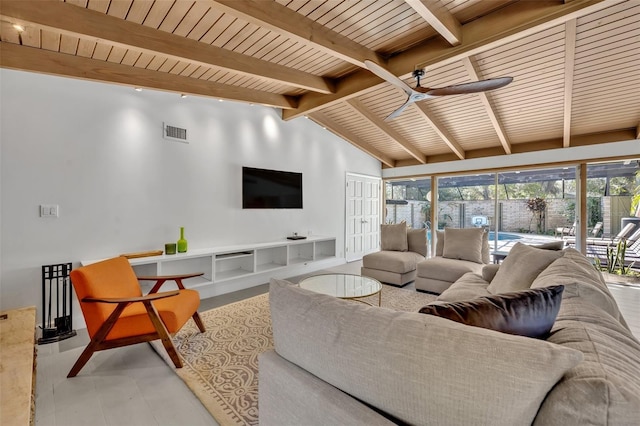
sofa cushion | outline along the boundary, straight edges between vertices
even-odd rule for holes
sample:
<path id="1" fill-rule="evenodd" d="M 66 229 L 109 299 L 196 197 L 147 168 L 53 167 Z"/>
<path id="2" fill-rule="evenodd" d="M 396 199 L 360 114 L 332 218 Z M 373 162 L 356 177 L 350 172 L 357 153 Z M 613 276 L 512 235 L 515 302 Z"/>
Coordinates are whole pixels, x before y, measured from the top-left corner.
<path id="1" fill-rule="evenodd" d="M 486 264 L 490 263 L 490 256 L 489 233 L 485 231 L 483 235 L 482 246 L 482 254 L 481 252 L 482 259 L 482 263 Z M 436 256 L 443 256 L 444 244 L 444 231 L 436 231 Z"/>
<path id="2" fill-rule="evenodd" d="M 470 272 L 465 274 L 439 295 L 436 300 L 438 302 L 456 302 L 492 295 L 487 290 L 488 282 L 483 279 L 482 276 L 477 273 Z"/>
<path id="3" fill-rule="evenodd" d="M 483 267 L 482 272 L 482 278 L 489 283 L 492 281 L 496 274 L 499 269 L 500 265 L 498 264 L 488 264 Z"/>
<path id="4" fill-rule="evenodd" d="M 608 289 L 600 272 L 595 269 L 588 259 L 575 249 L 569 248 L 563 251 L 563 256 L 552 263 L 534 280 L 531 286 L 533 288 L 543 287 L 557 284 L 561 284 L 565 286 L 564 298 L 580 297 L 583 301 L 599 307 L 619 321 L 626 325 L 615 300 Z"/>
<path id="5" fill-rule="evenodd" d="M 407 236 L 408 250 L 419 254 L 426 258 L 427 254 L 427 245 L 426 228 L 420 229 L 407 229 Z"/>
<path id="6" fill-rule="evenodd" d="M 420 277 L 425 277 L 453 283 L 468 272 L 480 273 L 484 265 L 473 262 L 461 260 L 444 258 L 445 257 L 433 257 L 419 262 L 417 266 L 417 275 Z"/>
<path id="7" fill-rule="evenodd" d="M 482 253 L 484 228 L 445 228 L 444 246 L 442 256 L 445 258 L 471 261 L 477 263 L 483 263 Z"/>
<path id="8" fill-rule="evenodd" d="M 269 297 L 275 350 L 279 355 L 346 393 L 404 422 L 412 424 L 483 424 L 500 425 L 531 424 L 544 397 L 565 372 L 576 365 L 583 358 L 580 352 L 539 340 L 510 335 L 476 327 L 470 327 L 434 316 L 367 306 L 308 291 L 272 280 Z"/>
<path id="9" fill-rule="evenodd" d="M 434 315 L 468 325 L 490 329 L 500 332 L 542 339 L 546 338 L 554 323 L 560 307 L 564 287 L 562 285 L 482 297 L 466 301 L 434 304 L 425 306 L 419 310 L 420 313 Z"/>
<path id="10" fill-rule="evenodd" d="M 402 222 L 399 224 L 390 224 L 386 225 L 384 224 L 380 225 L 381 245 L 381 250 L 400 251 L 408 251 L 407 234 L 406 222 Z"/>
<path id="11" fill-rule="evenodd" d="M 550 336 L 547 341 L 555 344 L 580 350 L 584 355 L 584 360 L 566 373 L 564 377 L 550 392 L 541 406 L 534 425 L 636 425 L 640 419 L 640 342 L 615 319 L 603 310 L 584 301 L 580 298 L 565 298 Z"/>
<path id="12" fill-rule="evenodd" d="M 373 269 L 383 270 L 402 274 L 407 272 L 416 270 L 417 264 L 425 259 L 423 256 L 412 251 L 398 252 L 400 251 L 380 251 L 374 253 L 368 254 L 363 257 L 363 267 Z"/>
<path id="13" fill-rule="evenodd" d="M 546 243 L 540 244 L 531 245 L 532 247 L 541 249 L 552 250 L 562 250 L 564 247 L 564 243 L 563 239 L 558 241 L 554 241 Z"/>
<path id="14" fill-rule="evenodd" d="M 483 232 L 482 247 L 482 254 L 481 252 L 482 259 L 482 263 L 487 264 L 491 263 L 491 254 L 489 242 L 489 233 L 490 232 L 487 231 Z"/>
<path id="15" fill-rule="evenodd" d="M 488 291 L 493 294 L 503 293 L 528 289 L 537 276 L 550 264 L 555 260 L 562 256 L 562 252 L 535 248 L 518 242 L 513 247 L 501 265 L 495 276 L 488 287 Z"/>

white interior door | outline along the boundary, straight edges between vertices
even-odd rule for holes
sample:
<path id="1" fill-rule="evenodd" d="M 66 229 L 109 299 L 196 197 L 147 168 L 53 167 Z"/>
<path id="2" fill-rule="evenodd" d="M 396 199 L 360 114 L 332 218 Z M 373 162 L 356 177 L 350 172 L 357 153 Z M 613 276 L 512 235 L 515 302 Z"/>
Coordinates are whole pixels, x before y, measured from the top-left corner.
<path id="1" fill-rule="evenodd" d="M 381 195 L 381 179 L 357 174 L 347 174 L 346 209 L 346 245 L 345 252 L 347 261 L 359 260 L 366 254 L 377 250 L 379 246 L 379 235 L 381 211 L 380 199 Z"/>

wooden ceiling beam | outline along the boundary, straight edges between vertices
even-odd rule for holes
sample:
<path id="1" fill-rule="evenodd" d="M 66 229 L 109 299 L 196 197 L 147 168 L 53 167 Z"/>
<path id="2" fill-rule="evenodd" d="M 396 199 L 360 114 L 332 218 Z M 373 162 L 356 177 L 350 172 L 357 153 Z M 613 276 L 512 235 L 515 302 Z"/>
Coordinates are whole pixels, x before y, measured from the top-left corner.
<path id="1" fill-rule="evenodd" d="M 360 101 L 356 99 L 350 99 L 348 103 L 354 111 L 369 123 L 374 126 L 388 136 L 398 144 L 410 155 L 421 163 L 426 164 L 426 156 L 398 132 L 385 122 L 375 115 Z"/>
<path id="2" fill-rule="evenodd" d="M 419 102 L 414 104 L 423 117 L 422 118 L 427 122 L 459 159 L 465 159 L 466 154 L 464 150 L 454 138 L 437 119 L 435 116 L 424 103 Z"/>
<path id="3" fill-rule="evenodd" d="M 179 36 L 71 4 L 58 1 L 3 1 L 0 14 L 7 19 L 24 23 L 31 23 L 41 27 L 67 35 L 85 37 L 127 49 L 137 49 L 143 52 L 196 63 L 202 66 L 232 71 L 240 74 L 325 94 L 332 93 L 335 89 L 333 82 L 307 73 L 184 37 Z"/>
<path id="4" fill-rule="evenodd" d="M 563 118 L 563 146 L 568 148 L 571 144 L 571 130 L 572 108 L 575 62 L 576 36 L 577 34 L 576 19 L 573 19 L 565 23 L 565 55 L 564 64 L 565 68 L 564 79 L 564 95 Z"/>
<path id="5" fill-rule="evenodd" d="M 295 107 L 295 100 L 291 97 L 234 86 L 217 83 L 199 79 L 123 65 L 106 61 L 102 61 L 4 42 L 0 46 L 0 67 L 89 80 L 126 85 L 179 93 L 252 103 L 286 109 Z"/>
<path id="6" fill-rule="evenodd" d="M 433 28 L 450 44 L 454 46 L 459 45 L 462 39 L 462 27 L 459 21 L 441 4 L 436 3 L 432 0 L 404 0 L 410 6 Z"/>
<path id="7" fill-rule="evenodd" d="M 496 112 L 495 106 L 494 106 L 489 94 L 485 92 L 480 92 L 478 95 L 493 126 L 506 154 L 511 154 L 511 144 L 504 129 L 501 121 Z M 483 80 L 482 76 L 475 60 L 468 57 L 463 59 L 463 63 L 472 80 Z"/>
<path id="8" fill-rule="evenodd" d="M 624 0 L 573 0 L 569 5 L 553 1 L 540 0 L 538 1 L 519 1 L 504 7 L 494 12 L 474 20 L 462 26 L 463 35 L 461 44 L 453 47 L 440 39 L 432 39 L 393 57 L 388 60 L 387 69 L 401 79 L 409 77 L 414 69 L 433 67 L 458 61 L 465 57 L 477 54 L 521 38 L 561 24 L 567 21 L 611 6 Z M 359 70 L 336 83 L 336 93 L 328 95 L 309 93 L 299 97 L 299 107 L 293 110 L 283 111 L 283 118 L 287 120 L 303 115 L 315 110 L 341 102 L 343 99 L 362 95 L 384 82 L 376 77 L 372 79 L 367 70 Z M 365 78 L 366 82 L 358 81 Z"/>
<path id="9" fill-rule="evenodd" d="M 388 69 L 402 78 L 408 78 L 415 68 L 426 68 L 453 63 L 463 58 L 483 52 L 563 24 L 569 20 L 578 18 L 612 6 L 626 0 L 574 0 L 568 5 L 551 0 L 537 0 L 535 1 L 519 1 L 480 18 L 463 25 L 463 36 L 462 43 L 457 46 L 451 46 L 436 39 L 408 50 L 401 55 L 397 55 L 388 60 Z"/>
<path id="10" fill-rule="evenodd" d="M 597 134 L 579 135 L 574 136 L 572 146 L 580 146 L 595 145 L 627 141 L 634 136 L 635 130 L 627 129 L 620 129 Z M 554 139 L 544 140 L 515 144 L 513 146 L 513 153 L 516 154 L 564 148 L 562 138 L 556 138 Z M 474 159 L 490 157 L 503 156 L 501 147 L 490 147 L 470 150 L 466 151 L 466 159 Z M 460 160 L 451 153 L 428 156 L 428 164 L 446 162 L 456 161 Z M 399 167 L 419 165 L 414 159 L 397 161 L 395 167 Z M 538 164 L 530 166 L 539 168 L 546 165 L 563 164 L 575 164 L 575 161 L 569 162 L 554 162 L 552 157 L 547 163 Z M 600 161 L 616 159 L 622 159 L 618 157 L 590 159 L 589 161 Z M 483 169 L 483 173 L 491 169 Z"/>
<path id="11" fill-rule="evenodd" d="M 315 112 L 307 117 L 323 127 L 350 143 L 356 147 L 380 161 L 385 165 L 389 167 L 395 167 L 396 162 L 392 159 L 375 148 L 350 131 L 339 126 L 322 112 Z"/>
<path id="12" fill-rule="evenodd" d="M 375 52 L 293 10 L 274 1 L 224 0 L 207 0 L 212 3 L 214 8 L 252 23 L 269 29 L 291 39 L 313 47 L 324 53 L 366 69 L 363 60 L 370 60 L 381 64 L 385 63 L 384 59 Z"/>

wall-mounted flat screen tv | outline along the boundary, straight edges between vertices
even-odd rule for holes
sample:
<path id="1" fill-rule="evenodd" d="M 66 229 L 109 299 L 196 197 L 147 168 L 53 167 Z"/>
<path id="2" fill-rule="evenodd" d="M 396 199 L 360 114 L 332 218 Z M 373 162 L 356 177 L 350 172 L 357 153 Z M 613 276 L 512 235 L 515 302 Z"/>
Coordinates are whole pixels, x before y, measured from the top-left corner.
<path id="1" fill-rule="evenodd" d="M 302 173 L 242 167 L 242 197 L 243 209 L 303 209 L 303 194 Z"/>

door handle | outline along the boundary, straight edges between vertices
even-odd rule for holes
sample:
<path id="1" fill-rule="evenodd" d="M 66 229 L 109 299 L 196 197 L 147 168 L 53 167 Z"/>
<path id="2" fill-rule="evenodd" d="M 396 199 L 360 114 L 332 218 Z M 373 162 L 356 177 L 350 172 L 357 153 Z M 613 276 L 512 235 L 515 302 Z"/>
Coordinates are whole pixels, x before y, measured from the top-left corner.
<path id="1" fill-rule="evenodd" d="M 367 223 L 369 222 L 365 220 L 361 220 L 361 223 Z"/>

